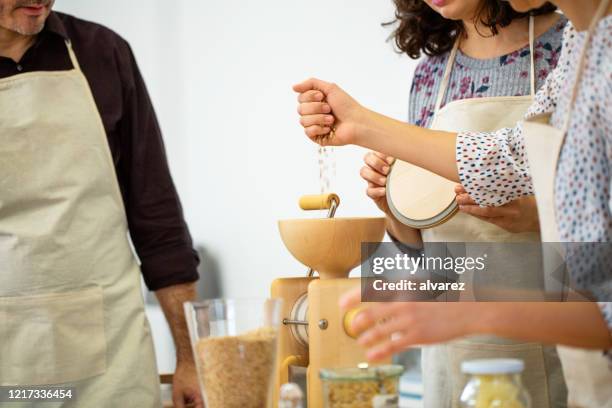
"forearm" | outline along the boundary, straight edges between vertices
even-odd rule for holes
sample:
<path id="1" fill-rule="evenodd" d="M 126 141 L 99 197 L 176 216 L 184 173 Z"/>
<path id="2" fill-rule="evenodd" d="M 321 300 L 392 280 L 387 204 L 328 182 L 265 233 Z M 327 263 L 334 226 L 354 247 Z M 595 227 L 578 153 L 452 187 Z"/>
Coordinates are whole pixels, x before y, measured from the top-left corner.
<path id="1" fill-rule="evenodd" d="M 386 228 L 388 232 L 393 238 L 402 243 L 408 245 L 412 247 L 418 248 L 422 247 L 422 239 L 421 235 L 420 230 L 407 226 L 403 224 L 398 220 L 394 217 L 390 216 L 386 216 Z"/>
<path id="2" fill-rule="evenodd" d="M 603 350 L 612 348 L 612 342 L 607 325 L 597 304 L 589 302 L 522 302 L 513 302 L 507 303 L 499 302 L 497 303 L 474 303 L 474 327 L 472 331 L 476 333 L 489 334 L 526 341 L 531 341 L 552 344 L 559 344 L 583 348 L 601 349 Z"/>
<path id="3" fill-rule="evenodd" d="M 408 124 L 368 110 L 363 116 L 363 120 L 356 132 L 356 144 L 389 155 L 436 173 L 452 181 L 460 182 L 456 161 L 456 133 L 436 131 Z"/>
<path id="4" fill-rule="evenodd" d="M 196 300 L 196 292 L 194 283 L 176 285 L 161 289 L 155 292 L 157 298 L 161 306 L 170 328 L 175 345 L 178 362 L 193 361 L 193 355 L 191 350 L 190 339 L 186 323 L 183 306 L 184 302 Z"/>

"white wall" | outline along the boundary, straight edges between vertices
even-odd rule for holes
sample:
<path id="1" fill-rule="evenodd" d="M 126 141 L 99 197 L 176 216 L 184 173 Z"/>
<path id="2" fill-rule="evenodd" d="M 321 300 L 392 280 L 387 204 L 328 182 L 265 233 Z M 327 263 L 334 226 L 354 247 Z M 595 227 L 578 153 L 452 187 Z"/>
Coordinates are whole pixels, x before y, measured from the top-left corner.
<path id="1" fill-rule="evenodd" d="M 319 192 L 316 147 L 304 137 L 296 115 L 296 97 L 291 90 L 292 84 L 313 75 L 337 82 L 366 106 L 397 118 L 405 118 L 410 84 L 415 62 L 397 55 L 385 40 L 390 32 L 379 24 L 393 18 L 392 0 L 235 0 L 231 1 L 189 0 L 168 1 L 156 0 L 57 0 L 57 9 L 112 27 L 131 43 L 151 92 L 165 136 L 171 166 L 195 242 L 202 244 L 219 260 L 226 297 L 266 296 L 270 282 L 276 277 L 302 275 L 305 268 L 292 259 L 280 240 L 276 225 L 278 219 L 304 216 L 296 205 L 300 195 Z M 336 150 L 337 174 L 334 185 L 343 200 L 337 216 L 378 214 L 364 193 L 365 187 L 358 174 L 364 150 L 352 147 Z"/>
<path id="2" fill-rule="evenodd" d="M 402 118 L 406 116 L 409 88 L 414 63 L 406 58 L 400 58 L 385 41 L 389 32 L 379 25 L 393 16 L 392 1 L 371 0 L 243 1 L 193 1 L 183 8 L 184 34 L 191 57 L 187 65 L 186 122 L 189 144 L 189 176 L 186 206 L 193 234 L 220 258 L 228 296 L 249 296 L 265 294 L 272 279 L 279 276 L 302 275 L 304 269 L 286 251 L 277 233 L 276 222 L 279 218 L 303 216 L 297 205 L 298 196 L 319 191 L 316 147 L 307 140 L 298 124 L 296 97 L 290 86 L 310 76 L 336 81 L 363 103 L 385 113 Z M 375 214 L 376 210 L 364 194 L 365 186 L 358 174 L 364 152 L 351 147 L 337 150 L 337 176 L 335 184 L 342 200 L 338 215 Z"/>

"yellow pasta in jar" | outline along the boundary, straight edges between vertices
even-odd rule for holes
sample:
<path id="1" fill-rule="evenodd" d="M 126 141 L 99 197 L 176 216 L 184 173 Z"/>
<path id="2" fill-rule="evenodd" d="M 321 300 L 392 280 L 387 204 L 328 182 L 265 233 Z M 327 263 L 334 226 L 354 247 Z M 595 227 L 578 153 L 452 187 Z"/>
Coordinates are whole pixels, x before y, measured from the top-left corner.
<path id="1" fill-rule="evenodd" d="M 463 373 L 471 375 L 460 397 L 461 408 L 531 408 L 530 397 L 522 385 L 521 374 L 525 367 L 523 360 L 511 359 L 482 359 L 463 362 L 461 366 Z"/>
<path id="2" fill-rule="evenodd" d="M 480 382 L 479 392 L 476 401 L 475 408 L 527 408 L 520 400 L 520 388 L 505 376 L 478 376 L 477 378 Z"/>

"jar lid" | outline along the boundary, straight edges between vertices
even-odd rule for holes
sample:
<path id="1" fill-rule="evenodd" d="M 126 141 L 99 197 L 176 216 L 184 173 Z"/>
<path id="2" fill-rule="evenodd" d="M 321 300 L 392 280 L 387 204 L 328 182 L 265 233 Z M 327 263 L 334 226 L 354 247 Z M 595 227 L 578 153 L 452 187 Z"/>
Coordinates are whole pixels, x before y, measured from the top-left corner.
<path id="1" fill-rule="evenodd" d="M 387 202 L 392 213 L 401 223 L 414 228 L 424 229 L 439 225 L 447 221 L 458 212 L 458 207 L 455 191 L 455 183 L 445 178 L 419 167 L 400 160 L 396 160 L 387 176 L 386 193 Z"/>
<path id="2" fill-rule="evenodd" d="M 478 359 L 476 360 L 471 360 L 462 362 L 461 367 L 462 372 L 469 374 L 482 375 L 507 374 L 512 374 L 521 373 L 524 369 L 524 361 L 517 359 Z"/>
<path id="3" fill-rule="evenodd" d="M 324 380 L 333 381 L 363 381 L 378 380 L 393 377 L 399 377 L 403 372 L 404 368 L 400 365 L 385 365 L 381 366 L 374 366 L 363 368 L 356 367 L 346 368 L 320 369 L 320 378 Z"/>

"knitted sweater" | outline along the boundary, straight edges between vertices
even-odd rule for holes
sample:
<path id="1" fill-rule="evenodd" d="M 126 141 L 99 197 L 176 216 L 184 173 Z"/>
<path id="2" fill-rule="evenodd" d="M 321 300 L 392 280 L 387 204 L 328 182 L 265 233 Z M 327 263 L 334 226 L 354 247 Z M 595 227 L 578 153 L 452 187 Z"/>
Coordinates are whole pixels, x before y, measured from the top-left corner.
<path id="1" fill-rule="evenodd" d="M 485 60 L 468 57 L 459 50 L 453 68 L 449 84 L 442 106 L 456 100 L 483 97 L 508 96 L 522 96 L 530 94 L 530 49 L 528 44 L 526 47 L 504 56 Z M 424 127 L 430 127 L 433 116 L 437 97 L 450 52 L 443 55 L 423 58 L 418 65 L 413 79 L 409 107 L 409 123 Z M 548 75 L 556 66 L 561 52 L 563 31 L 568 19 L 562 17 L 556 24 L 535 40 L 536 84 L 538 90 Z"/>

